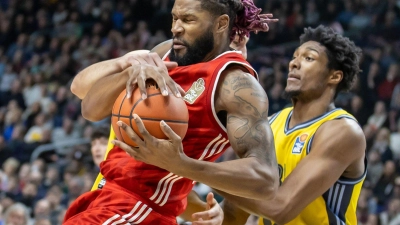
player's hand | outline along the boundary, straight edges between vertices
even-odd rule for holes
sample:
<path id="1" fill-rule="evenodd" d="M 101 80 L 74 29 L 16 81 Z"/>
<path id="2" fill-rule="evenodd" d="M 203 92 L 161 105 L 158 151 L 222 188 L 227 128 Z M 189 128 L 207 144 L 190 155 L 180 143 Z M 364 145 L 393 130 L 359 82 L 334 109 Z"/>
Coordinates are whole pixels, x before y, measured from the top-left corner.
<path id="1" fill-rule="evenodd" d="M 129 73 L 129 78 L 126 85 L 127 95 L 129 99 L 133 91 L 136 86 L 139 88 L 143 99 L 147 98 L 146 86 L 145 83 L 147 79 L 152 79 L 156 82 L 164 96 L 168 96 L 168 91 L 167 87 L 174 93 L 176 97 L 180 97 L 185 94 L 182 88 L 176 83 L 173 80 L 168 74 L 168 70 L 172 69 L 178 66 L 176 62 L 168 62 L 162 61 L 157 53 L 153 53 L 139 52 L 126 58 L 126 60 L 131 66 Z"/>
<path id="2" fill-rule="evenodd" d="M 162 120 L 160 124 L 162 130 L 169 140 L 159 139 L 153 136 L 146 130 L 142 121 L 138 115 L 134 114 L 133 117 L 138 129 L 139 134 L 144 138 L 142 139 L 134 132 L 132 128 L 120 120 L 117 123 L 123 130 L 138 146 L 134 147 L 130 146 L 123 142 L 117 140 L 113 140 L 112 143 L 125 151 L 137 160 L 149 164 L 171 171 L 174 168 L 179 165 L 183 157 L 188 157 L 183 153 L 182 139 Z"/>
<path id="3" fill-rule="evenodd" d="M 249 40 L 249 37 L 245 36 L 241 40 L 238 34 L 236 34 L 230 45 L 230 47 L 238 51 L 241 51 L 244 58 L 245 59 L 247 59 L 247 47 L 246 45 Z"/>
<path id="4" fill-rule="evenodd" d="M 192 216 L 194 222 L 191 224 L 196 225 L 221 225 L 223 221 L 224 217 L 224 214 L 222 209 L 218 203 L 215 199 L 213 194 L 211 191 L 207 196 L 207 207 L 206 211 L 195 213 Z"/>
<path id="5" fill-rule="evenodd" d="M 279 20 L 275 18 L 273 18 L 273 14 L 269 14 L 271 13 L 267 14 L 262 14 L 258 15 L 261 20 L 263 23 L 263 29 L 259 31 L 265 31 L 265 32 L 269 31 L 269 24 L 271 23 L 278 22 Z M 256 30 L 255 32 L 257 35 L 258 31 L 259 30 Z"/>

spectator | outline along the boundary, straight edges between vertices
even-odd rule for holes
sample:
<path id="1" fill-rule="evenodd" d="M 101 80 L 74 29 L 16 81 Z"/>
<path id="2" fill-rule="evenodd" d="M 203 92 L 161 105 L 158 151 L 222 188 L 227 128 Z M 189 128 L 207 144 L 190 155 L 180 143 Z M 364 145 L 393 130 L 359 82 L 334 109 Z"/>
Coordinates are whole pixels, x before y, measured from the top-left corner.
<path id="1" fill-rule="evenodd" d="M 279 111 L 285 107 L 288 103 L 288 101 L 284 99 L 282 95 L 284 88 L 280 83 L 275 83 L 268 94 L 269 100 L 269 114 L 271 115 Z"/>
<path id="2" fill-rule="evenodd" d="M 93 132 L 91 136 L 91 152 L 93 160 L 93 161 L 98 168 L 100 164 L 104 159 L 106 152 L 108 144 L 109 128 L 104 126 L 101 126 L 96 128 Z"/>
<path id="3" fill-rule="evenodd" d="M 374 150 L 373 150 L 369 152 L 368 156 L 368 160 L 369 164 L 367 170 L 367 179 L 371 184 L 374 187 L 376 185 L 380 178 L 382 174 L 384 168 L 383 165 L 384 165 L 381 160 L 381 156 L 379 152 Z"/>
<path id="4" fill-rule="evenodd" d="M 42 199 L 38 201 L 37 201 L 34 208 L 34 216 L 33 221 L 34 219 L 35 223 L 39 220 L 46 219 L 46 220 L 50 219 L 51 207 L 50 202 L 46 199 Z"/>
<path id="5" fill-rule="evenodd" d="M 79 138 L 79 132 L 73 129 L 73 122 L 70 118 L 66 117 L 65 117 L 63 121 L 62 127 L 58 127 L 53 130 L 52 133 L 52 142 L 55 143 L 59 142 L 63 142 L 77 138 Z"/>
<path id="6" fill-rule="evenodd" d="M 371 148 L 371 151 L 375 151 L 379 152 L 382 163 L 384 163 L 389 160 L 393 160 L 393 155 L 392 151 L 389 146 L 390 142 L 390 133 L 389 129 L 385 128 L 381 128 L 378 132 L 374 140 L 374 142 Z"/>
<path id="7" fill-rule="evenodd" d="M 43 113 L 41 113 L 37 115 L 34 120 L 34 124 L 27 132 L 24 138 L 25 143 L 42 142 L 45 138 L 45 130 L 48 130 L 49 128 L 48 124 L 46 127 L 46 115 Z"/>
<path id="8" fill-rule="evenodd" d="M 30 221 L 29 213 L 27 207 L 24 205 L 20 203 L 16 203 L 12 205 L 5 211 L 5 215 L 4 218 L 5 224 L 22 225 L 28 225 Z"/>
<path id="9" fill-rule="evenodd" d="M 368 118 L 368 121 L 366 126 L 364 126 L 364 132 L 367 139 L 367 140 L 372 138 L 383 125 L 387 122 L 387 118 L 388 116 L 386 111 L 384 102 L 380 101 L 378 101 L 375 105 L 374 109 L 374 113 Z"/>
<path id="10" fill-rule="evenodd" d="M 391 99 L 390 106 L 389 121 L 390 119 L 390 129 L 393 131 L 395 131 L 397 127 L 396 126 L 396 119 L 400 119 L 399 115 L 400 109 L 400 83 L 395 86 Z"/>
<path id="11" fill-rule="evenodd" d="M 52 225 L 49 219 L 38 219 L 40 220 L 36 220 L 34 224 L 35 225 Z"/>
<path id="12" fill-rule="evenodd" d="M 367 123 L 368 117 L 365 111 L 364 103 L 361 97 L 357 95 L 354 95 L 351 99 L 349 113 L 351 113 L 357 120 L 360 125 L 363 126 Z"/>
<path id="13" fill-rule="evenodd" d="M 390 138 L 390 148 L 391 148 L 395 159 L 400 159 L 400 119 L 398 119 L 397 124 L 397 132 L 395 132 L 391 133 Z"/>
<path id="14" fill-rule="evenodd" d="M 387 73 L 386 78 L 385 80 L 378 85 L 377 89 L 379 98 L 386 103 L 387 106 L 389 106 L 394 89 L 397 83 L 399 83 L 399 65 L 395 64 L 391 64 Z"/>
<path id="15" fill-rule="evenodd" d="M 387 211 L 383 212 L 379 215 L 380 224 L 382 224 L 395 225 L 400 223 L 400 199 L 398 198 L 394 198 L 389 201 L 389 202 Z"/>
<path id="16" fill-rule="evenodd" d="M 11 157 L 6 160 L 2 166 L 4 172 L 3 173 L 1 180 L 1 191 L 7 191 L 9 188 L 9 184 L 10 178 L 12 178 L 16 177 L 16 173 L 18 168 L 20 164 L 20 162 L 14 158 Z"/>
<path id="17" fill-rule="evenodd" d="M 387 203 L 388 199 L 389 200 L 393 190 L 394 182 L 396 176 L 396 172 L 395 163 L 392 161 L 387 161 L 384 166 L 384 170 L 382 175 L 377 184 L 374 188 L 373 190 L 374 194 L 377 198 L 378 201 L 379 211 L 383 211 L 384 207 Z"/>

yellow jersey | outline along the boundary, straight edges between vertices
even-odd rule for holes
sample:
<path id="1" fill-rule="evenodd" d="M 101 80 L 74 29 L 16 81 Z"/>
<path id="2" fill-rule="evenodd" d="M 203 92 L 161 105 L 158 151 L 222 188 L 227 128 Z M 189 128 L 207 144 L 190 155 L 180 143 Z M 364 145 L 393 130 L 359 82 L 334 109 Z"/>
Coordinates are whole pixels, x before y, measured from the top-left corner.
<path id="1" fill-rule="evenodd" d="M 355 119 L 352 115 L 341 109 L 337 108 L 330 111 L 309 121 L 297 125 L 289 129 L 288 126 L 292 113 L 292 106 L 279 112 L 272 116 L 269 122 L 274 136 L 276 155 L 279 168 L 280 182 L 282 183 L 296 167 L 299 162 L 312 150 L 312 144 L 314 135 L 319 127 L 326 121 L 344 118 Z M 366 173 L 366 167 L 364 173 L 359 179 L 352 179 L 341 177 L 324 194 L 313 201 L 294 219 L 286 224 L 291 225 L 344 225 L 357 225 L 356 210 L 357 202 Z M 275 224 L 265 219 L 260 218 L 259 225 Z"/>
<path id="2" fill-rule="evenodd" d="M 110 131 L 109 140 L 107 148 L 106 153 L 103 160 L 105 160 L 106 159 L 108 154 L 110 151 L 114 146 L 111 142 L 111 141 L 116 139 L 116 136 L 113 130 L 113 128 L 111 125 Z M 105 181 L 104 179 L 103 181 L 104 176 L 99 172 L 99 173 L 93 185 L 91 191 L 96 190 L 104 185 Z"/>

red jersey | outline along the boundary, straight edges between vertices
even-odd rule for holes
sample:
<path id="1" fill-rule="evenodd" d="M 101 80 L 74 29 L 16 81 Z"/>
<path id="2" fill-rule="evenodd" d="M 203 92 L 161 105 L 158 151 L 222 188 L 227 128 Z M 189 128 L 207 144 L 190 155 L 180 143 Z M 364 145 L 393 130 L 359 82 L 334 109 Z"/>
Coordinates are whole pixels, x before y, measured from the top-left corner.
<path id="1" fill-rule="evenodd" d="M 186 155 L 195 159 L 207 161 L 214 161 L 230 146 L 225 128 L 218 119 L 214 106 L 214 100 L 216 89 L 220 75 L 228 66 L 233 64 L 240 65 L 247 69 L 249 73 L 256 76 L 256 72 L 242 56 L 240 52 L 233 51 L 229 51 L 222 54 L 210 61 L 187 66 L 181 66 L 174 69 L 169 72 L 174 81 L 180 85 L 186 91 L 186 95 L 183 97 L 187 105 L 189 113 L 189 121 L 187 133 L 183 141 L 183 148 Z M 194 184 L 192 180 L 176 175 L 158 167 L 140 162 L 129 156 L 122 150 L 115 146 L 109 153 L 106 160 L 101 163 L 100 168 L 106 182 L 102 188 L 107 190 L 122 191 L 126 193 L 130 193 L 148 206 L 154 211 L 172 217 L 179 216 L 184 210 L 187 204 L 186 197 L 192 189 Z M 113 207 L 110 202 L 99 201 L 95 207 Z M 120 201 L 127 201 L 127 199 L 121 199 Z M 117 201 L 113 196 L 112 199 Z M 167 56 L 164 60 L 168 60 Z"/>

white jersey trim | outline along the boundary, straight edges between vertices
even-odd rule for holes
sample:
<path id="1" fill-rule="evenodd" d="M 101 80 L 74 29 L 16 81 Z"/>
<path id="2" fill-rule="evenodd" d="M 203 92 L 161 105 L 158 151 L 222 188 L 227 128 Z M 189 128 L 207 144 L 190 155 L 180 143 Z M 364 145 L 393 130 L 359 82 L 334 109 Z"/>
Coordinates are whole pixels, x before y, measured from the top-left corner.
<path id="1" fill-rule="evenodd" d="M 145 204 L 141 204 L 143 203 L 139 200 L 134 206 L 130 212 L 122 216 L 118 214 L 115 215 L 105 221 L 102 225 L 118 225 L 123 223 L 128 224 L 139 224 L 143 221 L 145 220 L 152 210 L 153 209 L 149 207 Z M 140 209 L 139 210 L 139 211 L 136 210 Z M 136 221 L 136 222 L 133 221 L 137 220 Z"/>
<path id="2" fill-rule="evenodd" d="M 172 49 L 168 50 L 164 56 L 162 58 L 163 62 L 169 54 L 170 54 L 171 50 Z"/>
<path id="3" fill-rule="evenodd" d="M 233 64 L 238 64 L 250 69 L 251 69 L 254 71 L 256 79 L 258 80 L 258 75 L 256 71 L 249 65 L 242 62 L 234 61 L 227 61 L 223 66 L 218 72 L 216 79 L 214 83 L 214 86 L 212 90 L 211 101 L 211 106 L 213 115 L 215 120 L 223 131 L 226 132 L 227 132 L 226 128 L 223 125 L 218 118 L 214 105 L 214 99 L 217 85 L 220 77 L 222 73 L 226 68 L 228 65 Z M 217 58 L 225 54 L 233 52 L 237 52 L 235 51 L 227 51 L 229 52 L 225 52 L 218 56 L 217 57 Z"/>

